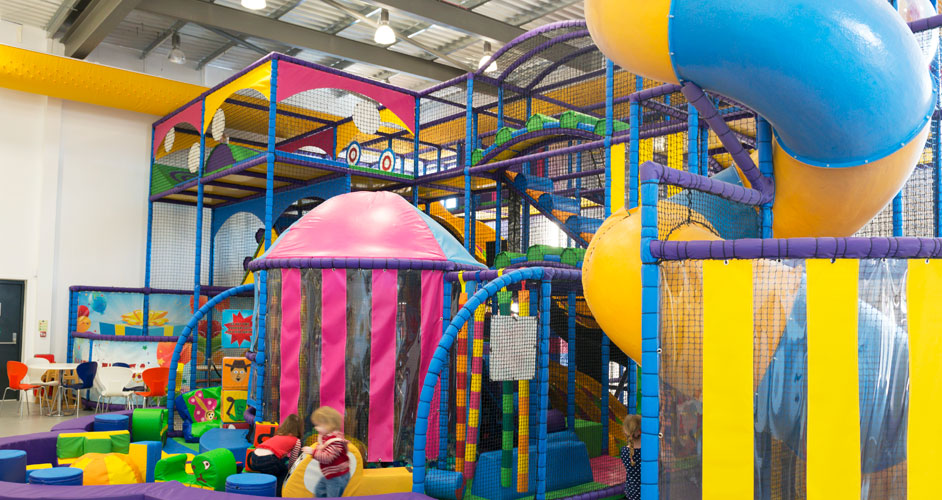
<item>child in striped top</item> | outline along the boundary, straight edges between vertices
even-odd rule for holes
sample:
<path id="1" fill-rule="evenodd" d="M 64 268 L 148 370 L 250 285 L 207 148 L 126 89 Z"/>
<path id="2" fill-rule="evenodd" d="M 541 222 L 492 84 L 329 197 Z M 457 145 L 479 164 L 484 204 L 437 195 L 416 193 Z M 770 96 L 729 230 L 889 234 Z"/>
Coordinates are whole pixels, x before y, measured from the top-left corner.
<path id="1" fill-rule="evenodd" d="M 349 460 L 347 454 L 347 443 L 341 430 L 342 424 L 342 417 L 336 410 L 330 407 L 324 406 L 316 409 L 310 418 L 318 435 L 317 447 L 313 449 L 305 447 L 304 451 L 312 455 L 320 464 L 323 477 L 317 484 L 315 488 L 315 497 L 324 498 L 341 497 L 350 479 Z"/>

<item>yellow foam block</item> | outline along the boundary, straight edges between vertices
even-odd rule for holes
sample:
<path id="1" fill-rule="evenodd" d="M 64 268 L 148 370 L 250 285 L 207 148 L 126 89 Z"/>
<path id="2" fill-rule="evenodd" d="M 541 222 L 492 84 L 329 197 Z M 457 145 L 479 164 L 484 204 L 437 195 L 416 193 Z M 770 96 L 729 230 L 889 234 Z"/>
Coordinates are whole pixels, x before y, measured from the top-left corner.
<path id="1" fill-rule="evenodd" d="M 222 386 L 223 390 L 247 390 L 250 373 L 251 372 L 249 359 L 242 357 L 223 357 L 222 382 Z"/>
<path id="2" fill-rule="evenodd" d="M 247 390 L 232 390 L 222 389 L 220 398 L 222 405 L 222 421 L 226 423 L 233 422 L 242 422 L 244 409 L 247 398 Z"/>
<path id="3" fill-rule="evenodd" d="M 28 465 L 26 466 L 26 470 L 34 470 L 52 468 L 52 464 L 48 463 L 44 463 L 42 464 L 36 464 Z M 60 462 L 61 464 L 61 459 Z"/>
<path id="4" fill-rule="evenodd" d="M 395 468 L 389 468 L 367 469 L 363 470 L 362 479 L 355 490 L 349 494 L 355 496 L 378 495 L 392 493 L 403 493 L 411 491 L 412 485 L 412 472 L 403 467 L 397 467 Z"/>

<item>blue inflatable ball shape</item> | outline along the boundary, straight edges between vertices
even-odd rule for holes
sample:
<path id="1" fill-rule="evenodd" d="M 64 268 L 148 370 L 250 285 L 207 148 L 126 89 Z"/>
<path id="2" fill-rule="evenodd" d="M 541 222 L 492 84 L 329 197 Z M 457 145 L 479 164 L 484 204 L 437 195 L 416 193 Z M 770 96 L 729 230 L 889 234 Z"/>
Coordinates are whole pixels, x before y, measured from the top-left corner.
<path id="1" fill-rule="evenodd" d="M 103 294 L 99 293 L 96 293 L 91 296 L 91 309 L 96 312 L 100 314 L 104 313 L 107 307 L 107 301 Z"/>

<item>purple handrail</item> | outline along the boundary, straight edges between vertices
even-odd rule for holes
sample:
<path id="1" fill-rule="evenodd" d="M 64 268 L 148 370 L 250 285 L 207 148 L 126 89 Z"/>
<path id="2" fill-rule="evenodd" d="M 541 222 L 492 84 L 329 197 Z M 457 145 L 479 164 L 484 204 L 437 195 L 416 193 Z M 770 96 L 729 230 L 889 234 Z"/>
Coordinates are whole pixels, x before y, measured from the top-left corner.
<path id="1" fill-rule="evenodd" d="M 778 259 L 793 258 L 797 259 L 820 258 L 840 259 L 894 258 L 901 259 L 924 258 L 942 258 L 942 239 L 932 238 L 901 238 L 879 237 L 873 238 L 847 237 L 842 238 L 745 239 L 722 241 L 652 241 L 650 249 L 653 257 L 664 260 L 707 259 Z"/>

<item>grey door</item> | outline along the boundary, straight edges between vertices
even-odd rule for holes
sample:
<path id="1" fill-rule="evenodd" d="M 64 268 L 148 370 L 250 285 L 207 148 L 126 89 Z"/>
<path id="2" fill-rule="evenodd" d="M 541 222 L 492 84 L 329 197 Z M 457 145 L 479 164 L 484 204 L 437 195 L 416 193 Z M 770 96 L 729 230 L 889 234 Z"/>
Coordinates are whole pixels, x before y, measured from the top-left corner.
<path id="1" fill-rule="evenodd" d="M 6 365 L 9 360 L 19 361 L 21 357 L 20 344 L 23 332 L 23 310 L 25 285 L 23 281 L 0 280 L 0 387 L 7 387 L 8 381 Z M 12 393 L 18 398 L 19 391 L 8 391 L 8 395 Z"/>

